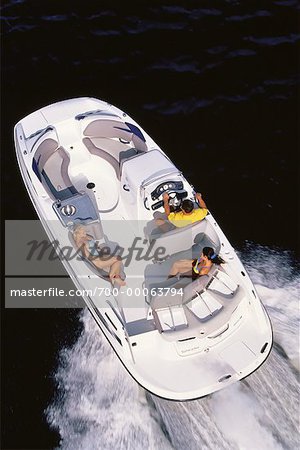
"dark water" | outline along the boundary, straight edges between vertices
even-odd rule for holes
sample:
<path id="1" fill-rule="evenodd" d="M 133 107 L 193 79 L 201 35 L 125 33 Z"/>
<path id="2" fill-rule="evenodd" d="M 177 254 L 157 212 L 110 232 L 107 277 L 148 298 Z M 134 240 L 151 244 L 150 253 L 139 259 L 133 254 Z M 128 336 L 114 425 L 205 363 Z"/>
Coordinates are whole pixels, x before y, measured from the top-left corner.
<path id="1" fill-rule="evenodd" d="M 234 247 L 242 250 L 247 241 L 282 250 L 297 252 L 297 151 L 298 87 L 297 48 L 300 37 L 297 27 L 298 2 L 291 0 L 265 1 L 189 1 L 115 2 L 111 1 L 83 2 L 14 0 L 2 2 L 2 154 L 4 166 L 2 181 L 2 216 L 6 219 L 32 219 L 36 217 L 18 172 L 13 148 L 13 126 L 21 118 L 42 106 L 64 99 L 81 96 L 93 96 L 107 101 L 128 112 L 157 142 L 201 193 Z M 3 310 L 3 353 L 2 377 L 3 385 L 2 448 L 52 448 L 59 443 L 58 432 L 50 429 L 43 412 L 55 394 L 56 388 L 52 375 L 58 363 L 58 350 L 76 340 L 80 328 L 75 311 Z"/>

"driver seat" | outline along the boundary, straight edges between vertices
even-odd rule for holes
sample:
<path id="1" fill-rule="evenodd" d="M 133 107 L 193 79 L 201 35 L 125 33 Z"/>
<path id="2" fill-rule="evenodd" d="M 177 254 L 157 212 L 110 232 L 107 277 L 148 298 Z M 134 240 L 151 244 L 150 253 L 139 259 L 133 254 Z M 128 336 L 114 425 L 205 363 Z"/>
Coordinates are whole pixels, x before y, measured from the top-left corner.
<path id="1" fill-rule="evenodd" d="M 158 211 L 155 211 L 153 215 L 153 219 L 148 222 L 147 223 L 144 229 L 144 234 L 148 237 L 150 241 L 157 238 L 158 237 L 165 233 L 175 229 L 176 227 L 172 223 L 168 221 L 166 214 Z M 158 220 L 162 220 L 165 222 L 163 226 L 158 226 L 157 221 Z"/>

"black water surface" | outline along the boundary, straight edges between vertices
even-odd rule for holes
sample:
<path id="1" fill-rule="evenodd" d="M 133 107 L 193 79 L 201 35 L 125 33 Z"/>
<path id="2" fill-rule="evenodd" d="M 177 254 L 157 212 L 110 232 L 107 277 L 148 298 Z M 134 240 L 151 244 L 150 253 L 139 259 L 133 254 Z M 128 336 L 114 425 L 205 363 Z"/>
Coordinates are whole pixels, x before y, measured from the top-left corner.
<path id="1" fill-rule="evenodd" d="M 2 209 L 4 219 L 35 219 L 36 215 L 23 185 L 16 162 L 13 143 L 13 126 L 21 118 L 45 105 L 72 97 L 91 96 L 105 100 L 128 112 L 157 142 L 202 194 L 226 235 L 236 248 L 241 248 L 246 240 L 281 249 L 296 250 L 297 222 L 297 118 L 298 89 L 297 48 L 300 37 L 297 27 L 298 3 L 290 0 L 270 1 L 184 1 L 118 2 L 110 1 L 86 2 L 11 0 L 2 3 L 2 152 L 4 167 L 2 181 Z M 56 391 L 50 376 L 57 363 L 57 352 L 64 344 L 72 342 L 79 326 L 73 311 L 3 310 L 3 367 L 4 402 L 2 448 L 53 448 L 60 438 L 46 423 L 43 412 Z"/>

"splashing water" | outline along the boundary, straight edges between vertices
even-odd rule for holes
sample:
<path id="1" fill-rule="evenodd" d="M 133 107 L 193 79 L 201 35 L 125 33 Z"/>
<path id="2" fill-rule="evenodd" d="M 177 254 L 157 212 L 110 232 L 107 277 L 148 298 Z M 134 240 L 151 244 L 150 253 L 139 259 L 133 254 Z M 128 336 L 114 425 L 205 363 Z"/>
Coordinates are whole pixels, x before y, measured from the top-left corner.
<path id="1" fill-rule="evenodd" d="M 174 448 L 179 449 L 187 448 L 191 450 L 202 449 L 223 449 L 264 450 L 293 449 L 297 448 L 299 443 L 298 426 L 299 402 L 297 381 L 287 361 L 275 350 L 268 360 L 261 369 L 249 377 L 245 381 L 231 386 L 201 400 L 181 404 L 159 399 L 154 399 L 155 404 L 163 419 Z"/>
<path id="2" fill-rule="evenodd" d="M 61 436 L 61 449 L 170 449 L 224 449 L 259 450 L 296 449 L 299 445 L 299 384 L 297 379 L 299 366 L 299 311 L 298 306 L 299 276 L 291 264 L 290 254 L 256 246 L 248 246 L 247 250 L 240 255 L 272 320 L 275 345 L 268 360 L 260 369 L 243 381 L 201 400 L 182 403 L 163 400 L 149 394 L 146 395 L 147 403 L 140 401 L 139 388 L 127 373 L 112 351 L 87 311 L 82 316 L 84 327 L 83 333 L 73 348 L 62 351 L 60 366 L 56 375 L 60 397 L 47 409 L 47 417 L 51 426 L 58 428 Z"/>
<path id="3" fill-rule="evenodd" d="M 272 321 L 274 336 L 274 341 L 281 346 L 291 362 L 299 371 L 300 365 L 299 342 L 299 328 L 300 316 L 299 312 L 300 284 L 300 277 L 297 265 L 293 260 L 290 252 L 273 250 L 258 245 L 248 244 L 247 249 L 241 256 L 260 297 L 267 309 Z"/>
<path id="4" fill-rule="evenodd" d="M 46 412 L 49 423 L 54 427 L 58 428 L 61 438 L 61 448 L 65 450 L 91 449 L 96 450 L 132 448 L 137 449 L 171 449 L 168 439 L 162 431 L 156 411 L 145 405 L 145 396 L 142 402 L 139 386 L 128 375 L 95 323 L 89 312 L 86 309 L 82 315 L 84 329 L 79 339 L 73 348 L 61 351 L 61 365 L 56 375 L 60 396 Z"/>

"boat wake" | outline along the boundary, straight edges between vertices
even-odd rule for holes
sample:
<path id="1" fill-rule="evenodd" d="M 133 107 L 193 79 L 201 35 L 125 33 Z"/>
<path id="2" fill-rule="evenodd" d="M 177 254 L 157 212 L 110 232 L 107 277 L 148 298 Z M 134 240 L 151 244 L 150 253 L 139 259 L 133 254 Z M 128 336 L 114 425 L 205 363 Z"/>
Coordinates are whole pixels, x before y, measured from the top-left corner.
<path id="1" fill-rule="evenodd" d="M 127 373 L 89 313 L 86 309 L 82 315 L 83 331 L 74 347 L 70 349 L 64 349 L 61 353 L 60 366 L 55 376 L 59 394 L 56 400 L 46 411 L 47 417 L 51 426 L 58 429 L 61 437 L 61 448 L 65 450 L 84 449 L 119 449 L 132 448 L 139 449 L 146 448 L 153 449 L 160 448 L 167 449 L 172 448 L 163 432 L 159 416 L 155 409 L 148 407 L 144 393 Z"/>
<path id="2" fill-rule="evenodd" d="M 299 367 L 299 351 L 298 347 L 299 331 L 298 289 L 299 279 L 289 253 L 282 253 L 258 246 L 248 246 L 247 250 L 240 255 L 272 320 L 275 344 L 270 356 L 263 366 L 245 380 L 201 400 L 181 403 L 163 400 L 149 394 L 144 395 L 122 366 L 87 311 L 82 314 L 84 329 L 76 344 L 70 349 L 65 349 L 61 352 L 60 365 L 56 373 L 58 396 L 46 412 L 49 424 L 60 432 L 62 449 L 171 449 L 259 449 L 293 449 L 299 446 L 299 385 L 298 381 Z"/>

